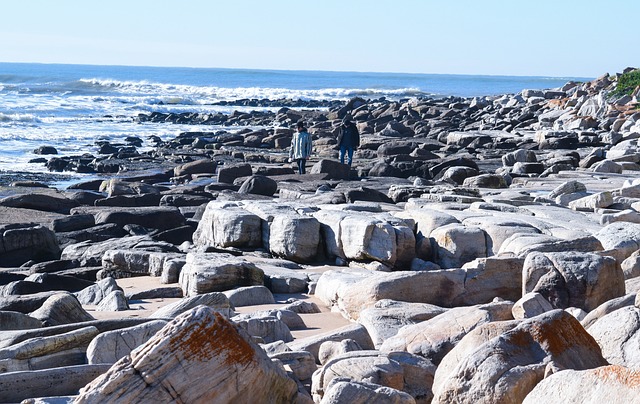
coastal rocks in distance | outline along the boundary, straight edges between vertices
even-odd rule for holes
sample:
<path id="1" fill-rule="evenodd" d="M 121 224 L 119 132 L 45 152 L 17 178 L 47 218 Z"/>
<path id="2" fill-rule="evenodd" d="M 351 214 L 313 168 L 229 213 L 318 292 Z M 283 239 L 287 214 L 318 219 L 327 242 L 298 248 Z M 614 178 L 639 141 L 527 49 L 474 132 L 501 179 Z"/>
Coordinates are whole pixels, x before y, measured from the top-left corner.
<path id="1" fill-rule="evenodd" d="M 57 149 L 53 146 L 49 146 L 43 145 L 33 150 L 34 155 L 35 154 L 42 155 L 54 155 L 58 154 L 58 153 Z"/>
<path id="2" fill-rule="evenodd" d="M 237 329 L 220 315 L 205 307 L 200 306 L 174 319 L 142 346 L 116 363 L 104 374 L 82 388 L 76 402 L 84 403 L 115 400 L 138 401 L 173 401 L 177 399 L 186 402 L 213 401 L 221 402 L 246 401 L 257 397 L 270 402 L 294 402 L 298 392 L 297 384 L 278 365 L 271 361 L 263 350 L 241 331 Z M 231 378 L 235 383 L 227 383 Z"/>

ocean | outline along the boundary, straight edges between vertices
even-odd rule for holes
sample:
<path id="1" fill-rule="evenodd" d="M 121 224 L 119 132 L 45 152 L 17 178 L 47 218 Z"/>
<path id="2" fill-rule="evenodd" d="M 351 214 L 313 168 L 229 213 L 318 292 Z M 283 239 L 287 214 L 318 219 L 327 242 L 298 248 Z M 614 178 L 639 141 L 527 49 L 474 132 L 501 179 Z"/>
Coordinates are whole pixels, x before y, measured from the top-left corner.
<path id="1" fill-rule="evenodd" d="M 231 113 L 235 110 L 262 108 L 215 105 L 222 100 L 259 99 L 345 100 L 357 96 L 367 99 L 459 96 L 466 97 L 517 93 L 524 89 L 542 89 L 559 87 L 570 81 L 587 81 L 593 78 L 459 75 L 265 70 L 200 68 L 111 66 L 47 64 L 0 63 L 0 177 L 11 171 L 40 173 L 47 170 L 42 163 L 29 163 L 38 156 L 32 151 L 42 145 L 54 146 L 62 156 L 97 151 L 96 140 L 119 142 L 128 136 L 137 136 L 145 140 L 153 134 L 167 140 L 186 130 L 216 130 L 213 126 L 199 127 L 162 123 L 137 123 L 132 119 L 140 113 L 165 112 Z"/>

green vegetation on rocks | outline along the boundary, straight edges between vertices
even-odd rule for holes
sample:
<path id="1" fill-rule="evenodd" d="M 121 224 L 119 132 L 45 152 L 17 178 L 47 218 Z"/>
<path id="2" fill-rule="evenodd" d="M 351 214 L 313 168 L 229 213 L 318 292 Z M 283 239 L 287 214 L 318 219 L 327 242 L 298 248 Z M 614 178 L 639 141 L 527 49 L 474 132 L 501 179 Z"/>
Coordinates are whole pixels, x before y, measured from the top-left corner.
<path id="1" fill-rule="evenodd" d="M 611 93 L 616 96 L 629 95 L 640 85 L 640 69 L 636 69 L 629 72 L 621 74 L 618 79 L 616 89 Z"/>

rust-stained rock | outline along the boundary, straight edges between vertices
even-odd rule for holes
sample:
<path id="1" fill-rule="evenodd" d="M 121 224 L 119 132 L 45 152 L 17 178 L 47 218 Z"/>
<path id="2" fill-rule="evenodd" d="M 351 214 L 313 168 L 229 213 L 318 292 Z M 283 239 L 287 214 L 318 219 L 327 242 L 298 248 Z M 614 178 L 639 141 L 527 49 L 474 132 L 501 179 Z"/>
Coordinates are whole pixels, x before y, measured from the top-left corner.
<path id="1" fill-rule="evenodd" d="M 114 364 L 108 371 L 83 388 L 75 403 L 172 402 L 194 403 L 201 402 L 229 403 L 234 402 L 294 402 L 297 394 L 297 384 L 285 374 L 284 369 L 275 364 L 250 338 L 222 316 L 207 307 L 199 306 L 181 315 L 168 324 L 146 343 Z"/>
<path id="2" fill-rule="evenodd" d="M 632 369 L 617 365 L 611 365 L 588 370 L 577 371 L 569 370 L 558 372 L 542 380 L 524 399 L 523 404 L 534 404 L 555 402 L 570 403 L 640 403 L 640 370 Z"/>
<path id="3" fill-rule="evenodd" d="M 478 397 L 482 397 L 484 403 L 521 403 L 524 398 L 544 377 L 548 366 L 554 369 L 570 369 L 583 370 L 608 365 L 607 361 L 603 358 L 597 342 L 586 332 L 577 319 L 562 310 L 554 310 L 524 321 L 513 329 L 487 341 L 462 360 L 449 375 L 439 382 L 433 403 L 477 402 Z M 575 401 L 559 401 L 551 400 L 555 402 L 577 402 Z"/>

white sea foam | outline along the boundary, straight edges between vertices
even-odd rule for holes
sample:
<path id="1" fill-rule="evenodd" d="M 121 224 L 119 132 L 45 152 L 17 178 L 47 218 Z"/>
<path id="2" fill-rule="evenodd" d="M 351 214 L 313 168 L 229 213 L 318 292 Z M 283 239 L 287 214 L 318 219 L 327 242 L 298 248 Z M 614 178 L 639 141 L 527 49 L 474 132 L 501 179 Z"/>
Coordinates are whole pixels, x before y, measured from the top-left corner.
<path id="1" fill-rule="evenodd" d="M 11 121 L 20 122 L 38 122 L 39 120 L 32 114 L 24 114 L 16 113 L 12 114 L 0 113 L 0 122 L 13 122 Z"/>
<path id="2" fill-rule="evenodd" d="M 95 87 L 104 87 L 116 92 L 126 94 L 135 94 L 139 96 L 146 94 L 156 96 L 160 94 L 165 103 L 179 104 L 213 103 L 219 101 L 229 101 L 241 99 L 269 99 L 273 100 L 282 99 L 321 100 L 340 99 L 348 99 L 355 96 L 378 97 L 384 96 L 391 97 L 406 97 L 422 95 L 427 95 L 419 89 L 414 87 L 395 89 L 369 88 L 333 88 L 311 89 L 299 89 L 268 87 L 233 87 L 201 86 L 169 84 L 145 81 L 127 81 L 107 80 L 93 78 L 79 80 Z M 153 100 L 158 100 L 154 96 Z"/>

